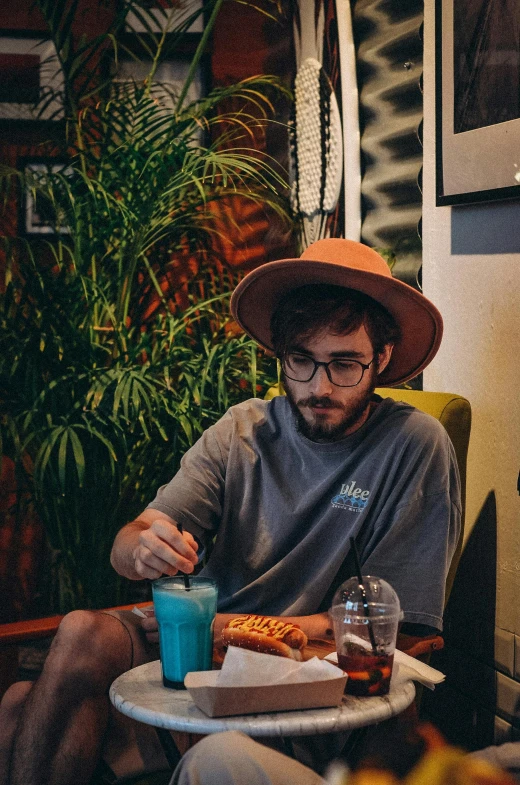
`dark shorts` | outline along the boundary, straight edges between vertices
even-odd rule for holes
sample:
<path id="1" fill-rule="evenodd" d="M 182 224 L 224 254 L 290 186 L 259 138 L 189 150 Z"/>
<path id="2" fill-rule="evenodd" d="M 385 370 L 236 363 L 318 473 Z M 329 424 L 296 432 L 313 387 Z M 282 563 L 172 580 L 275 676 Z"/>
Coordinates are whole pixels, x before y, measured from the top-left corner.
<path id="1" fill-rule="evenodd" d="M 147 640 L 144 632 L 141 626 L 141 617 L 131 611 L 103 610 L 98 613 L 110 616 L 118 620 L 118 621 L 127 632 L 129 645 L 128 654 L 129 655 L 128 666 L 125 671 L 145 663 L 159 659 L 159 643 L 151 643 Z"/>
<path id="2" fill-rule="evenodd" d="M 97 772 L 108 782 L 115 782 L 119 779 L 167 769 L 168 765 L 154 728 L 126 717 L 112 707 L 111 709 L 109 726 L 103 751 L 103 757 Z M 140 623 L 140 617 L 131 611 L 99 611 L 99 613 L 113 617 L 125 629 L 128 641 L 127 665 L 123 666 L 123 671 L 129 670 L 142 664 L 159 659 L 159 644 L 148 642 Z"/>

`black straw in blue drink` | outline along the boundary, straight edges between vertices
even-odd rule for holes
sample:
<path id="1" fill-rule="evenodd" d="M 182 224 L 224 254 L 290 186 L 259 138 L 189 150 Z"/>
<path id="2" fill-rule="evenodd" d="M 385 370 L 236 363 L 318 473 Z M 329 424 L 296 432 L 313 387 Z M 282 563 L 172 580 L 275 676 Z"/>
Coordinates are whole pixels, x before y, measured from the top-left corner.
<path id="1" fill-rule="evenodd" d="M 189 592 L 191 588 L 190 579 L 188 575 L 184 573 L 182 573 L 184 582 L 185 589 Z M 178 530 L 181 535 L 183 534 L 183 528 L 182 524 L 178 523 L 177 526 Z"/>
<path id="2" fill-rule="evenodd" d="M 366 594 L 365 588 L 363 584 L 363 580 L 356 543 L 354 537 L 350 537 L 350 542 L 354 557 L 355 564 L 359 586 L 361 593 L 365 616 L 370 619 L 369 605 Z M 371 644 L 374 655 L 377 655 L 377 647 L 371 622 L 368 620 L 368 630 Z"/>

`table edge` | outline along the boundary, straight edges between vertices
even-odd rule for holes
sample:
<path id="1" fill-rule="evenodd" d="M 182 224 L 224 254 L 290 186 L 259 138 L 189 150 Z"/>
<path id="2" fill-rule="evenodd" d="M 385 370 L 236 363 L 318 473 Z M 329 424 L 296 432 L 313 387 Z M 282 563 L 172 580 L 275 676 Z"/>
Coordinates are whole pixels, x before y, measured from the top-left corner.
<path id="1" fill-rule="evenodd" d="M 117 692 L 118 682 L 128 676 L 129 670 L 113 682 L 110 688 L 109 697 L 115 708 L 123 714 L 143 723 L 159 728 L 199 734 L 209 734 L 229 730 L 240 730 L 248 735 L 256 737 L 301 736 L 330 733 L 351 730 L 380 722 L 402 712 L 413 702 L 416 692 L 413 681 L 407 681 L 402 684 L 400 693 L 396 695 L 367 698 L 352 698 L 364 702 L 364 712 L 346 712 L 344 706 L 258 714 L 246 714 L 211 718 L 198 709 L 202 716 L 193 718 L 179 717 L 163 711 L 148 709 L 125 698 Z M 285 721 L 288 732 L 282 732 L 279 726 L 280 720 Z M 317 729 L 316 722 L 322 726 Z"/>

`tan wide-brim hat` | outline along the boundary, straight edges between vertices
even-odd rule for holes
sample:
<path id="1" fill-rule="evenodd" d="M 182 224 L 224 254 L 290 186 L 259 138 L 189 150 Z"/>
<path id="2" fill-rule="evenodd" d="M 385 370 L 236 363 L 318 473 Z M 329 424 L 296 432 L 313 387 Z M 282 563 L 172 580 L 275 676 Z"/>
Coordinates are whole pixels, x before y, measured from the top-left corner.
<path id="1" fill-rule="evenodd" d="M 324 239 L 311 244 L 298 259 L 286 259 L 267 263 L 248 273 L 235 289 L 231 301 L 231 311 L 238 324 L 254 339 L 266 349 L 273 351 L 270 323 L 272 314 L 283 295 L 289 291 L 305 285 L 320 284 L 338 285 L 364 293 L 380 303 L 394 318 L 401 330 L 401 338 L 395 344 L 390 362 L 378 378 L 378 385 L 394 386 L 406 382 L 421 372 L 435 356 L 441 341 L 443 329 L 442 317 L 436 307 L 418 291 L 393 277 L 387 263 L 377 252 L 363 244 L 348 239 Z"/>

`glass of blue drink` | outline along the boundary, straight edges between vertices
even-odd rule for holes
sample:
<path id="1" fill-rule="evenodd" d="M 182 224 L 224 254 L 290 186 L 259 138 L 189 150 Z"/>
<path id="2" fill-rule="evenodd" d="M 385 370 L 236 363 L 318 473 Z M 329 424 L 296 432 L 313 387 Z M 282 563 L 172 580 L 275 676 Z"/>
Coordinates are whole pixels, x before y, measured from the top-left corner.
<path id="1" fill-rule="evenodd" d="M 164 686 L 179 689 L 184 688 L 184 678 L 188 672 L 204 670 L 210 670 L 212 666 L 213 626 L 217 603 L 217 587 L 213 580 L 200 577 L 190 577 L 188 589 L 183 576 L 159 578 L 152 583 L 155 616 L 158 620 L 160 652 Z"/>

